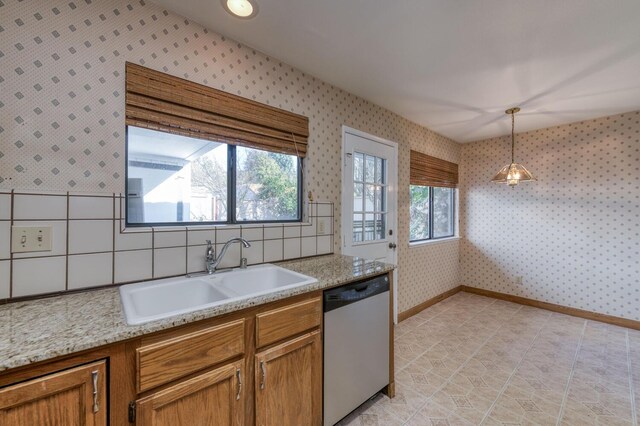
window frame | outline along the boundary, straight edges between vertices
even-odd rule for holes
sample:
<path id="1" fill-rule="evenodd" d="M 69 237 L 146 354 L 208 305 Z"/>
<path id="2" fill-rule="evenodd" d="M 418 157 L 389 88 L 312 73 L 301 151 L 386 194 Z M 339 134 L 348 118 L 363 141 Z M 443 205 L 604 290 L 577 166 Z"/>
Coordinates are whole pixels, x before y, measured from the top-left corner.
<path id="1" fill-rule="evenodd" d="M 428 221 L 429 237 L 412 240 L 410 236 L 409 242 L 410 244 L 454 238 L 456 237 L 457 228 L 456 223 L 456 211 L 457 207 L 456 198 L 456 194 L 457 188 L 447 187 L 442 187 L 427 185 L 411 185 L 409 186 L 429 187 L 429 219 Z M 452 233 L 449 235 L 434 237 L 434 229 L 433 225 L 434 219 L 434 210 L 433 206 L 434 192 L 434 188 L 444 188 L 451 189 L 451 197 Z M 411 226 L 411 216 L 409 219 L 409 226 Z M 411 196 L 409 201 L 411 206 Z"/>
<path id="2" fill-rule="evenodd" d="M 129 125 L 125 125 L 125 207 L 124 216 L 126 228 L 163 227 L 185 227 L 231 225 L 254 224 L 287 223 L 303 223 L 303 207 L 304 203 L 303 194 L 303 176 L 304 158 L 300 157 L 296 157 L 298 164 L 297 183 L 298 187 L 297 202 L 297 217 L 293 219 L 266 220 L 254 221 L 241 221 L 236 219 L 236 190 L 237 174 L 236 159 L 237 161 L 236 150 L 238 145 L 230 144 L 223 141 L 219 142 L 227 146 L 227 221 L 211 221 L 153 222 L 135 223 L 129 222 L 128 207 L 129 202 L 128 191 L 129 181 L 128 177 L 129 171 Z M 260 149 L 249 146 L 248 149 L 260 150 Z M 272 152 L 265 150 L 261 150 L 267 152 Z"/>

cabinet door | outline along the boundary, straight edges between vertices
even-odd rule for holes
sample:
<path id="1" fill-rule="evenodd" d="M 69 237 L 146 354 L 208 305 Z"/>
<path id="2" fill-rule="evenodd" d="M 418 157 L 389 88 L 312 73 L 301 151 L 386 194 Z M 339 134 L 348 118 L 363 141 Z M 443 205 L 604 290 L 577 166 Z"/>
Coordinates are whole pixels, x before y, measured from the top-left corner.
<path id="1" fill-rule="evenodd" d="M 320 425 L 322 420 L 322 344 L 320 331 L 315 331 L 256 354 L 256 424 L 260 426 L 287 426 Z"/>
<path id="2" fill-rule="evenodd" d="M 238 426 L 243 424 L 244 418 L 244 396 L 243 381 L 244 359 L 202 374 L 141 399 L 137 401 L 137 425 L 142 426 Z"/>
<path id="3" fill-rule="evenodd" d="M 108 408 L 106 404 L 106 361 L 101 361 L 70 369 L 18 384 L 0 389 L 0 425 L 30 426 L 35 425 L 66 426 L 106 426 Z"/>

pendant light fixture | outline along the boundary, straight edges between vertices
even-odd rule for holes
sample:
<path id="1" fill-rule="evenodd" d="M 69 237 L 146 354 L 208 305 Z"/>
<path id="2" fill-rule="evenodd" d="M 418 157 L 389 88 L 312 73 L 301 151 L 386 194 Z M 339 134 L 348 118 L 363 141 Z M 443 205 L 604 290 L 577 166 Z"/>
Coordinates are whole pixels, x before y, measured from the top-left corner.
<path id="1" fill-rule="evenodd" d="M 515 120 L 514 117 L 516 113 L 520 111 L 520 107 L 515 107 L 506 110 L 505 113 L 511 115 L 512 126 L 511 139 L 512 147 L 511 154 L 511 163 L 503 167 L 495 176 L 492 180 L 492 182 L 501 183 L 505 183 L 512 187 L 512 188 L 521 182 L 532 181 L 538 181 L 522 164 L 516 163 L 514 161 L 515 133 L 514 135 Z"/>

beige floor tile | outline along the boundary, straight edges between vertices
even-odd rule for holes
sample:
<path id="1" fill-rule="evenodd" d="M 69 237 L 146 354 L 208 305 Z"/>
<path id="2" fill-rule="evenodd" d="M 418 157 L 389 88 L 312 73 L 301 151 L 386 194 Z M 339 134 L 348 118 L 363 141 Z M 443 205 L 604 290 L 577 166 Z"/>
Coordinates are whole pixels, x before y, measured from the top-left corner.
<path id="1" fill-rule="evenodd" d="M 635 393 L 635 407 L 640 418 L 640 332 L 466 293 L 458 294 L 425 310 L 396 326 L 395 356 L 397 397 L 392 400 L 379 395 L 343 421 L 340 425 L 466 425 L 483 423 L 483 425 L 537 425 L 555 424 L 570 425 L 632 425 L 632 388 Z M 631 359 L 630 369 L 627 356 Z"/>
<path id="2" fill-rule="evenodd" d="M 405 425 L 410 426 L 472 426 L 473 424 L 458 416 L 452 412 L 444 408 L 433 402 L 427 402 L 424 407 L 413 416 Z"/>

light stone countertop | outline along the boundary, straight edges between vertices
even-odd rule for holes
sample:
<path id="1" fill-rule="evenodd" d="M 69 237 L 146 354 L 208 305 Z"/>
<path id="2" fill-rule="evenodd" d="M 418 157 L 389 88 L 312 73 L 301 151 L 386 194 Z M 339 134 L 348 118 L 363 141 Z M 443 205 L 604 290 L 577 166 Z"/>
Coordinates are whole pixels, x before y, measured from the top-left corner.
<path id="1" fill-rule="evenodd" d="M 135 326 L 127 325 L 120 299 L 118 286 L 107 288 L 0 305 L 0 372 L 9 369 L 137 337 L 146 334 L 240 310 L 312 291 L 334 287 L 342 284 L 393 270 L 394 266 L 382 263 L 336 254 L 276 263 L 283 267 L 316 278 L 317 283 L 223 304 L 215 307 Z"/>

